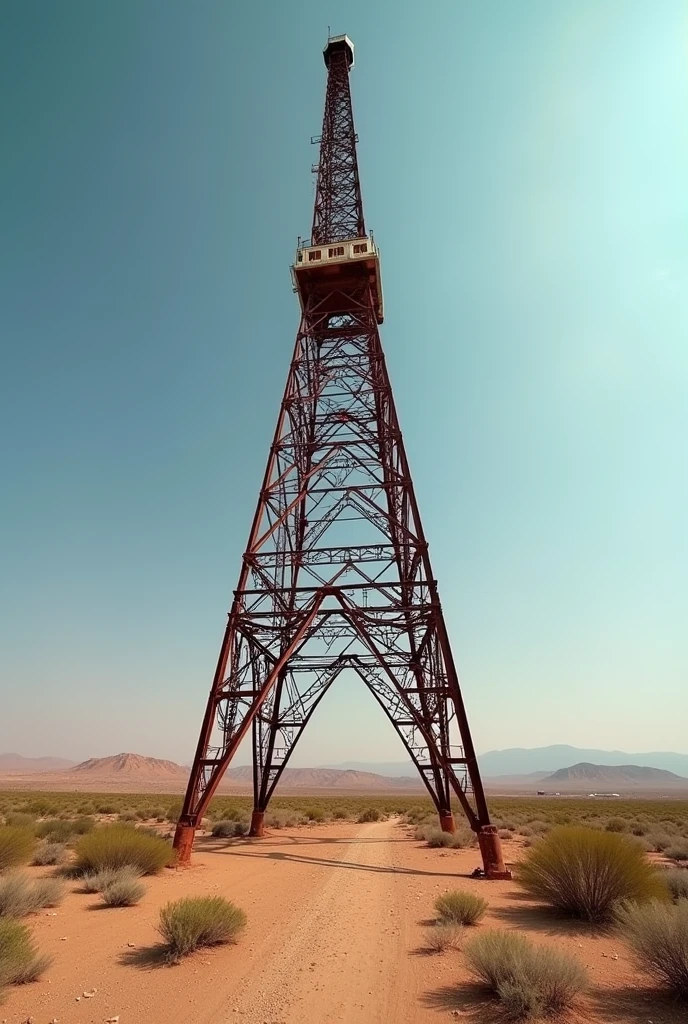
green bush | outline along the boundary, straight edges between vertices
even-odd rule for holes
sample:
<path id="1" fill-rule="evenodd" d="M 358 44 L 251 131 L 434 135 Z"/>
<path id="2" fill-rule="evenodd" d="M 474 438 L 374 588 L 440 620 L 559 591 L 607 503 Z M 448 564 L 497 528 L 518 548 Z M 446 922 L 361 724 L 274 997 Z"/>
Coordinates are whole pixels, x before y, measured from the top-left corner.
<path id="1" fill-rule="evenodd" d="M 57 905 L 61 900 L 64 894 L 64 887 L 60 879 L 50 878 L 44 878 L 33 881 L 20 871 L 11 871 L 0 878 L 0 917 L 23 917 L 40 909 Z"/>
<path id="2" fill-rule="evenodd" d="M 688 899 L 688 871 L 680 868 L 674 868 L 666 871 L 663 877 L 668 887 L 674 901 L 681 899 Z"/>
<path id="3" fill-rule="evenodd" d="M 22 984 L 36 980 L 51 963 L 50 958 L 39 954 L 34 946 L 28 929 L 17 921 L 7 918 L 0 918 L 0 988 L 9 984 Z"/>
<path id="4" fill-rule="evenodd" d="M 318 807 L 310 807 L 304 812 L 307 820 L 315 822 L 324 822 L 326 815 L 322 808 Z"/>
<path id="5" fill-rule="evenodd" d="M 36 825 L 36 819 L 34 815 L 23 812 L 11 812 L 5 815 L 5 824 L 11 826 L 24 829 L 33 833 Z"/>
<path id="6" fill-rule="evenodd" d="M 667 858 L 677 861 L 688 861 L 688 842 L 674 844 L 665 849 L 664 853 Z"/>
<path id="7" fill-rule="evenodd" d="M 183 806 L 182 801 L 176 801 L 169 806 L 166 813 L 166 817 L 169 822 L 173 824 L 177 823 L 182 811 Z"/>
<path id="8" fill-rule="evenodd" d="M 38 866 L 53 866 L 63 864 L 66 859 L 67 853 L 64 845 L 60 843 L 53 843 L 43 842 L 37 847 L 34 853 L 32 864 Z"/>
<path id="9" fill-rule="evenodd" d="M 103 901 L 106 905 L 119 907 L 132 906 L 139 902 L 145 893 L 145 888 L 134 875 L 118 877 L 102 888 L 101 892 Z"/>
<path id="10" fill-rule="evenodd" d="M 160 912 L 159 930 L 168 947 L 168 957 L 172 960 L 176 960 L 202 946 L 209 946 L 234 940 L 246 923 L 246 916 L 242 910 L 220 896 L 214 897 L 186 897 L 166 905 Z"/>
<path id="11" fill-rule="evenodd" d="M 380 811 L 376 808 L 371 807 L 364 810 L 358 817 L 358 823 L 370 823 L 379 821 L 381 817 Z"/>
<path id="12" fill-rule="evenodd" d="M 174 862 L 175 854 L 171 846 L 162 838 L 144 833 L 122 824 L 114 824 L 102 827 L 82 837 L 76 845 L 76 869 L 84 874 L 97 872 L 105 868 L 115 869 L 128 866 L 135 867 L 143 875 L 158 873 L 162 868 Z"/>
<path id="13" fill-rule="evenodd" d="M 25 828 L 10 825 L 0 826 L 0 871 L 12 867 L 27 863 L 31 858 L 35 842 L 33 834 Z"/>
<path id="14" fill-rule="evenodd" d="M 468 925 L 474 925 L 483 917 L 488 907 L 487 902 L 481 897 L 468 891 L 457 890 L 446 893 L 436 899 L 434 905 L 441 921 L 445 923 Z"/>
<path id="15" fill-rule="evenodd" d="M 556 1014 L 570 1007 L 577 995 L 587 986 L 586 971 L 578 961 L 556 950 L 534 945 L 524 936 L 512 931 L 489 931 L 473 939 L 465 948 L 466 960 L 473 973 L 500 1001 L 511 1019 L 524 1019 Z"/>
<path id="16" fill-rule="evenodd" d="M 426 938 L 425 945 L 426 949 L 435 953 L 439 953 L 443 952 L 447 949 L 454 949 L 458 948 L 463 929 L 458 924 L 437 922 L 431 927 L 427 929 L 425 934 Z"/>
<path id="17" fill-rule="evenodd" d="M 630 947 L 639 966 L 656 978 L 676 995 L 688 1000 L 688 900 L 681 899 L 675 905 L 669 904 L 651 903 L 646 905 L 628 904 L 617 911 L 617 922 L 623 936 Z"/>
<path id="18" fill-rule="evenodd" d="M 75 820 L 51 819 L 38 823 L 35 828 L 36 837 L 42 838 L 54 843 L 67 843 L 73 836 L 87 834 L 94 828 L 93 818 L 83 817 Z"/>
<path id="19" fill-rule="evenodd" d="M 530 849 L 517 868 L 517 880 L 528 894 L 548 904 L 562 913 L 596 922 L 610 919 L 617 904 L 626 900 L 638 902 L 667 898 L 666 886 L 647 860 L 638 844 L 619 834 L 598 831 L 578 826 L 561 826 L 554 829 Z"/>

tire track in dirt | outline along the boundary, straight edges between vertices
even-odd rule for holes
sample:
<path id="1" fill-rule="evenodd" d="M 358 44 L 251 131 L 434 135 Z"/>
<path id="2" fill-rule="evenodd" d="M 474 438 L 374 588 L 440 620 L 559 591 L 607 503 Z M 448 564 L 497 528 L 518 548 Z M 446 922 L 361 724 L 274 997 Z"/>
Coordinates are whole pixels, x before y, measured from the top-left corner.
<path id="1" fill-rule="evenodd" d="M 254 946 L 255 967 L 242 977 L 239 992 L 204 1020 L 204 1024 L 231 1024 L 301 1024 L 305 1021 L 316 1021 L 320 1024 L 343 1024 L 388 1022 L 400 1018 L 400 990 L 391 965 L 399 965 L 406 955 L 394 883 L 395 875 L 390 844 L 394 821 L 365 825 L 349 843 L 328 850 L 327 856 L 316 860 L 322 865 L 321 885 L 305 899 L 286 922 L 275 921 L 276 931 Z M 298 847 L 290 856 L 299 859 Z"/>

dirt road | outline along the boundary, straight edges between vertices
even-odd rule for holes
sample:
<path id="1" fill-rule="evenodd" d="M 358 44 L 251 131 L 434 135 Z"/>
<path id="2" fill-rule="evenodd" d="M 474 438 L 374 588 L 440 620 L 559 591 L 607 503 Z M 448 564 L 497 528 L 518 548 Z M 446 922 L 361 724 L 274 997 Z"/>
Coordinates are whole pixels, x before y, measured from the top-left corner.
<path id="1" fill-rule="evenodd" d="M 79 892 L 75 882 L 58 910 L 29 920 L 39 948 L 54 957 L 54 964 L 39 983 L 13 989 L 0 1009 L 0 1024 L 23 1024 L 30 1015 L 35 1024 L 96 1024 L 118 1015 L 120 1024 L 386 1024 L 422 1024 L 455 1020 L 486 1024 L 496 1019 L 492 1007 L 470 982 L 460 952 L 429 956 L 422 948 L 435 897 L 449 888 L 473 889 L 488 898 L 490 908 L 483 927 L 515 927 L 579 956 L 590 968 L 594 988 L 576 1020 L 624 1024 L 679 1024 L 681 1012 L 646 990 L 624 953 L 611 939 L 571 922 L 553 923 L 521 899 L 514 883 L 473 880 L 466 876 L 479 861 L 475 850 L 434 851 L 411 839 L 409 830 L 393 820 L 365 825 L 335 824 L 280 831 L 257 841 L 199 839 L 193 867 L 146 880 L 147 894 L 136 908 L 102 909 L 96 897 Z M 161 905 L 182 895 L 221 894 L 245 909 L 249 923 L 237 945 L 206 950 L 173 967 L 161 966 L 156 923 Z"/>

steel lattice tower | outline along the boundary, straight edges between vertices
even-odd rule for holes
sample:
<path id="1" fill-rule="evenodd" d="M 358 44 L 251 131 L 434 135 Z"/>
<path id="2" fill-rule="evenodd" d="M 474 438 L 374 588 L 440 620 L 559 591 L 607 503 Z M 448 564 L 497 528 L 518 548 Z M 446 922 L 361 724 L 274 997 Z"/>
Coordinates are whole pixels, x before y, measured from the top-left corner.
<path id="1" fill-rule="evenodd" d="M 450 645 L 419 513 L 378 331 L 383 315 L 379 254 L 365 228 L 349 82 L 355 49 L 347 36 L 330 37 L 324 51 L 328 75 L 311 240 L 298 246 L 292 275 L 302 314 L 274 438 L 217 666 L 174 844 L 182 862 L 189 860 L 196 827 L 242 739 L 252 731 L 254 799 L 251 835 L 263 835 L 263 816 L 283 770 L 319 702 L 344 668 L 357 673 L 382 707 L 415 764 L 438 811 L 442 828 L 453 832 L 452 796 L 457 800 L 479 840 L 486 873 L 493 878 L 506 875 L 496 828 L 491 825 Z"/>

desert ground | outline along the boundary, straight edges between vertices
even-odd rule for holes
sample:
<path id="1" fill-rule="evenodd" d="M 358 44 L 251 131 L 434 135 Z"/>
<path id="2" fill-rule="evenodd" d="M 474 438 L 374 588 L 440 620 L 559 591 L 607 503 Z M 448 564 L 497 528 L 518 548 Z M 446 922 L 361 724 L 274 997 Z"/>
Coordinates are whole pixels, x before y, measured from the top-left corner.
<path id="1" fill-rule="evenodd" d="M 521 894 L 515 882 L 470 879 L 470 872 L 480 863 L 476 849 L 432 849 L 416 837 L 414 828 L 395 815 L 369 825 L 348 821 L 276 829 L 261 839 L 217 839 L 208 834 L 198 836 L 192 866 L 145 879 L 146 893 L 139 905 L 125 908 L 104 908 L 96 896 L 81 892 L 78 880 L 69 881 L 67 897 L 55 910 L 42 911 L 29 922 L 38 947 L 53 958 L 52 965 L 38 982 L 9 988 L 0 1012 L 2 1024 L 93 1024 L 111 1019 L 120 1024 L 330 1024 L 427 1024 L 458 1019 L 480 1024 L 501 1021 L 497 1008 L 470 978 L 459 949 L 433 955 L 425 948 L 435 897 L 452 888 L 474 890 L 489 901 L 489 911 L 477 929 L 510 927 L 576 955 L 590 970 L 592 987 L 566 1021 L 629 1024 L 686 1024 L 686 1009 L 660 995 L 650 980 L 639 975 L 622 944 L 611 934 L 574 921 L 555 918 Z M 160 906 L 182 895 L 223 895 L 246 911 L 248 923 L 236 944 L 201 950 L 174 967 L 163 964 L 156 926 Z M 514 863 L 523 853 L 525 839 L 515 836 L 504 841 L 507 860 Z M 33 877 L 54 873 L 54 868 L 28 867 Z"/>

